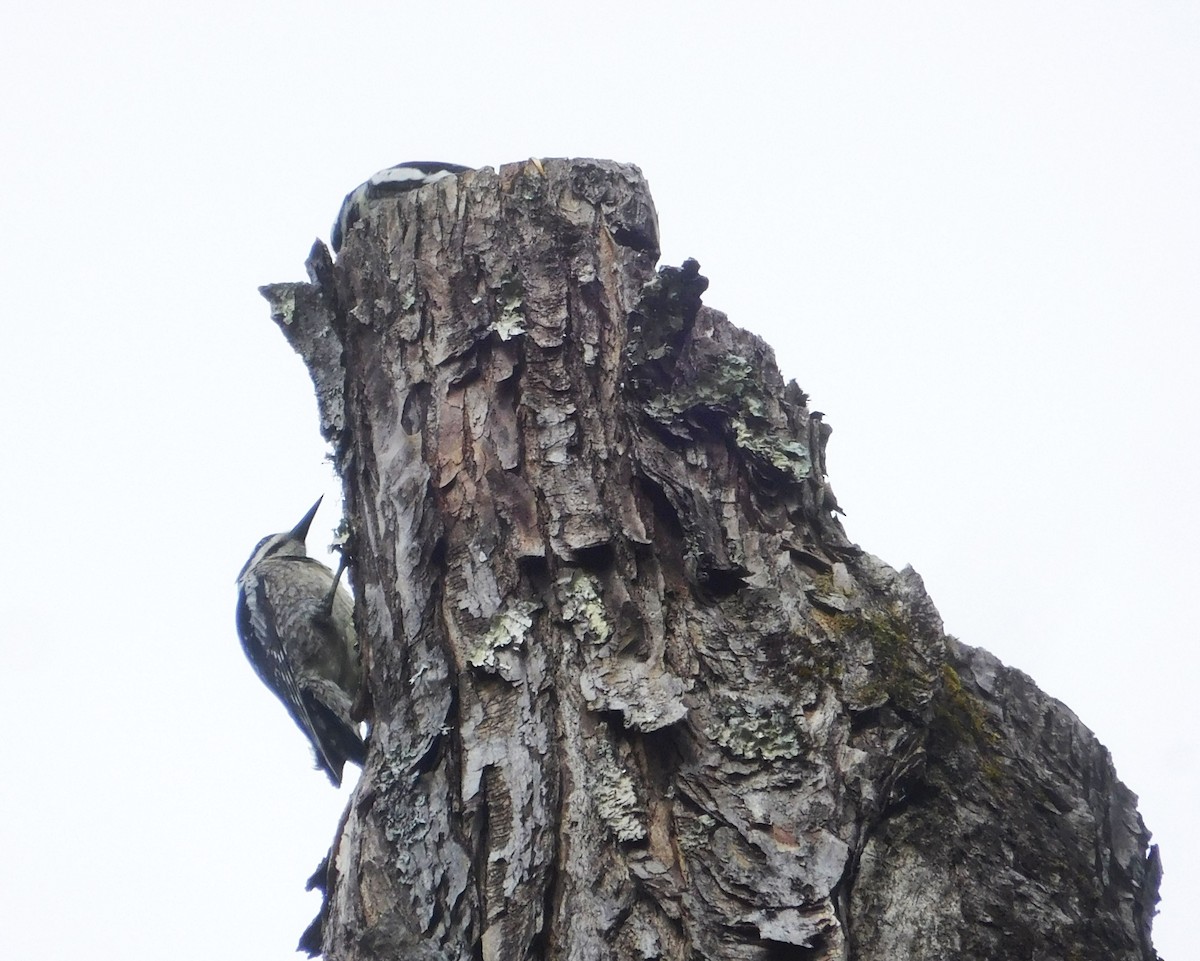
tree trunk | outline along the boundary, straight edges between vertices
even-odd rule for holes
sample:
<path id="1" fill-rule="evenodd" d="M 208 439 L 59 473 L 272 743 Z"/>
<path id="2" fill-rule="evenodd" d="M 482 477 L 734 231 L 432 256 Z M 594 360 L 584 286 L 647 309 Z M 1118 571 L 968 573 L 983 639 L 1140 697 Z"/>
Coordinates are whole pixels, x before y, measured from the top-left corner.
<path id="1" fill-rule="evenodd" d="M 896 572 L 846 539 L 824 469 L 828 427 L 795 383 L 783 384 L 769 347 L 699 301 L 706 284 L 694 262 L 655 272 L 658 224 L 641 172 L 612 162 L 551 160 L 480 170 L 370 206 L 334 264 L 320 242 L 309 259 L 310 283 L 264 287 L 283 330 L 307 362 L 317 387 L 323 433 L 334 444 L 347 495 L 359 633 L 365 644 L 370 754 L 331 858 L 322 945 L 328 959 L 775 959 L 1100 958 L 1148 961 L 1159 868 L 1131 793 L 1116 779 L 1107 753 L 1069 710 L 987 655 L 950 640 L 915 571 Z"/>

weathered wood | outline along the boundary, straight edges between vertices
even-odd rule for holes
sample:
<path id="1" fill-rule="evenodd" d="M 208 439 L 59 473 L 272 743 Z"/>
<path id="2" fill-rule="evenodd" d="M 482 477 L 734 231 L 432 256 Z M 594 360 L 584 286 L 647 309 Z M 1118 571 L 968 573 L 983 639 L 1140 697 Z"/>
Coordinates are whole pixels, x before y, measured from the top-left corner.
<path id="1" fill-rule="evenodd" d="M 335 266 L 319 243 L 309 260 L 311 283 L 264 287 L 281 324 L 314 373 L 324 431 L 337 450 L 349 504 L 360 635 L 366 642 L 371 754 L 332 856 L 323 948 L 334 961 L 405 957 L 468 959 L 812 959 L 1100 957 L 1147 961 L 1158 868 L 1130 794 L 1115 778 L 1107 754 L 1071 713 L 985 654 L 950 642 L 917 574 L 894 571 L 847 540 L 824 469 L 828 427 L 795 383 L 783 384 L 769 346 L 700 303 L 705 284 L 694 262 L 655 273 L 658 225 L 638 169 L 607 162 L 554 160 L 477 171 L 374 205 L 348 236 Z"/>

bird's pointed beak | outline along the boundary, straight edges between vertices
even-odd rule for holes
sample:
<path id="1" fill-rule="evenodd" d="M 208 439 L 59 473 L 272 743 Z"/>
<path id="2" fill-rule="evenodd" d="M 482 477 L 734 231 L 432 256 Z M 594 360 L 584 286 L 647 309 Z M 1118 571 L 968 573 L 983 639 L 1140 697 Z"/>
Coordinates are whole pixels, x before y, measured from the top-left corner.
<path id="1" fill-rule="evenodd" d="M 314 504 L 295 527 L 290 531 L 290 536 L 302 542 L 306 540 L 307 534 L 311 524 L 320 506 L 323 499 L 323 494 Z"/>

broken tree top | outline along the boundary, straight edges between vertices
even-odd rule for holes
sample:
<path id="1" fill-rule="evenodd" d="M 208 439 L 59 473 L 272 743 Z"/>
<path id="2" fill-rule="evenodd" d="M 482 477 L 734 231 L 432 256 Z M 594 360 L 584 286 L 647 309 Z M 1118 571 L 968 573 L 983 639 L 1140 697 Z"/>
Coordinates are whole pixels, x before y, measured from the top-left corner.
<path id="1" fill-rule="evenodd" d="M 1117 780 L 1106 751 L 1069 710 L 990 656 L 949 639 L 917 573 L 893 569 L 849 541 L 824 461 L 831 427 L 794 382 L 784 383 L 768 345 L 701 301 L 707 284 L 696 261 L 659 269 L 657 216 L 640 170 L 608 161 L 549 160 L 464 171 L 363 205 L 335 260 L 319 241 L 308 259 L 310 282 L 266 286 L 274 317 L 313 374 L 322 426 L 345 482 L 371 730 L 367 762 L 330 865 L 321 947 L 339 961 L 426 950 L 448 958 L 903 958 L 1100 957 L 1147 961 L 1159 870 L 1131 793 Z"/>

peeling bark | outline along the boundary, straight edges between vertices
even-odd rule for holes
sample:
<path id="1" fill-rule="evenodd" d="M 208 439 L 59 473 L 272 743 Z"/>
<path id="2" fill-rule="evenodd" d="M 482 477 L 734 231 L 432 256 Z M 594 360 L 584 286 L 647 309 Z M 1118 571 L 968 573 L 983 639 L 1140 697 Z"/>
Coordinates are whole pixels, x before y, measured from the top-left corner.
<path id="1" fill-rule="evenodd" d="M 264 287 L 275 317 L 309 366 L 346 488 L 360 635 L 365 640 L 371 751 L 329 865 L 323 944 L 327 958 L 588 959 L 1111 958 L 1152 961 L 1149 927 L 1157 894 L 1157 859 L 1128 790 L 1116 780 L 1108 754 L 1069 711 L 984 653 L 949 640 L 917 574 L 895 571 L 847 540 L 824 466 L 829 429 L 794 382 L 784 385 L 769 347 L 700 302 L 706 282 L 694 262 L 655 272 L 658 224 L 640 171 L 610 162 L 556 160 L 479 170 L 374 205 L 347 237 L 336 265 L 319 242 L 309 258 L 310 283 Z"/>

